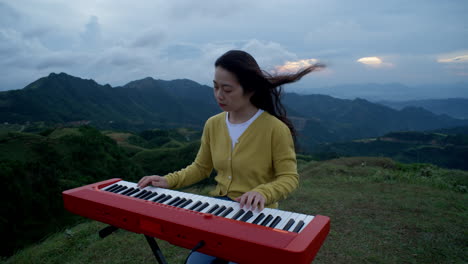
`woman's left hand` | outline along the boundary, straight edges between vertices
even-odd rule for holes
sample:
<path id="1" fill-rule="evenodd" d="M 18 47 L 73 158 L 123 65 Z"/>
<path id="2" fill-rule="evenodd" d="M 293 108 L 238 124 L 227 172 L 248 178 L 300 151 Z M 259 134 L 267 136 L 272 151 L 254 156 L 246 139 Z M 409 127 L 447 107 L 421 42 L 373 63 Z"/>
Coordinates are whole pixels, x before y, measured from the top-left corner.
<path id="1" fill-rule="evenodd" d="M 265 197 L 261 194 L 258 192 L 254 191 L 250 191 L 245 193 L 241 196 L 235 199 L 235 201 L 239 202 L 242 209 L 245 205 L 245 208 L 250 210 L 253 211 L 258 208 L 259 211 L 262 211 L 264 209 L 265 201 Z"/>

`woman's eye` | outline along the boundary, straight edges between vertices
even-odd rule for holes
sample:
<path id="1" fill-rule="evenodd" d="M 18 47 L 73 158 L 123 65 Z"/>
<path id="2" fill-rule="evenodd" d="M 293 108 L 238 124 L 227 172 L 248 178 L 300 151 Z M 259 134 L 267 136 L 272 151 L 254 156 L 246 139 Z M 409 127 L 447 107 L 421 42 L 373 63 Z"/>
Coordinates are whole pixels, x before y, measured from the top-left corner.
<path id="1" fill-rule="evenodd" d="M 224 90 L 225 93 L 229 93 L 233 91 L 231 90 Z"/>

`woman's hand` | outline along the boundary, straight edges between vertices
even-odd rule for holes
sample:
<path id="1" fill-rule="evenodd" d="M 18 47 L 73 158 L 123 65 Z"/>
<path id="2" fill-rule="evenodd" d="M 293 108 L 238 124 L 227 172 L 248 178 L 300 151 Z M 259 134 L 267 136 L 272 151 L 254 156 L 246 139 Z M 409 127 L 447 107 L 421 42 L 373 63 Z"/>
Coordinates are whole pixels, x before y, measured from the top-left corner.
<path id="1" fill-rule="evenodd" d="M 145 176 L 141 179 L 140 180 L 137 185 L 139 188 L 143 188 L 149 185 L 155 186 L 156 187 L 167 188 L 169 187 L 166 179 L 163 177 L 156 175 L 152 175 L 150 176 Z"/>
<path id="2" fill-rule="evenodd" d="M 252 211 L 253 211 L 258 208 L 259 211 L 262 211 L 264 209 L 265 201 L 265 197 L 261 194 L 258 192 L 254 191 L 250 191 L 245 193 L 241 196 L 235 199 L 235 201 L 239 202 L 241 208 L 244 206 Z"/>

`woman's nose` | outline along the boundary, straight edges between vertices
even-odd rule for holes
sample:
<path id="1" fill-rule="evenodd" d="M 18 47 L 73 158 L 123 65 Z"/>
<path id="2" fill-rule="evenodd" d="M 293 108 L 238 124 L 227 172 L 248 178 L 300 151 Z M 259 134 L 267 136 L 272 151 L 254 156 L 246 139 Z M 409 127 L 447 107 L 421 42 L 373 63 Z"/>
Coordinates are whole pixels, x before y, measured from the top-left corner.
<path id="1" fill-rule="evenodd" d="M 223 95 L 221 89 L 217 90 L 219 91 L 215 91 L 215 95 L 217 99 L 223 99 Z"/>

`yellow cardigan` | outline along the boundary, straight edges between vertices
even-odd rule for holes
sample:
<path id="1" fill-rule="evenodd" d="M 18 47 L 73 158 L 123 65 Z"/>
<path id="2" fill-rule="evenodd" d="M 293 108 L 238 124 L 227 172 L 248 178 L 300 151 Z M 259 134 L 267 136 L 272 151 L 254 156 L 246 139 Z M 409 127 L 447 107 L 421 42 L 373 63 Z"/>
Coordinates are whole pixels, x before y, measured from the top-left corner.
<path id="1" fill-rule="evenodd" d="M 216 180 L 217 186 L 209 195 L 216 196 L 227 196 L 234 199 L 249 191 L 255 191 L 261 193 L 266 199 L 266 207 L 278 208 L 278 200 L 285 199 L 298 185 L 298 178 L 296 157 L 293 140 L 289 129 L 283 122 L 265 111 L 249 126 L 239 138 L 233 150 L 226 122 L 226 111 L 208 119 L 205 125 L 201 141 L 201 145 L 195 160 L 191 165 L 177 172 L 171 173 L 165 176 L 171 189 L 183 188 L 210 176 L 213 167 L 217 172 Z"/>

